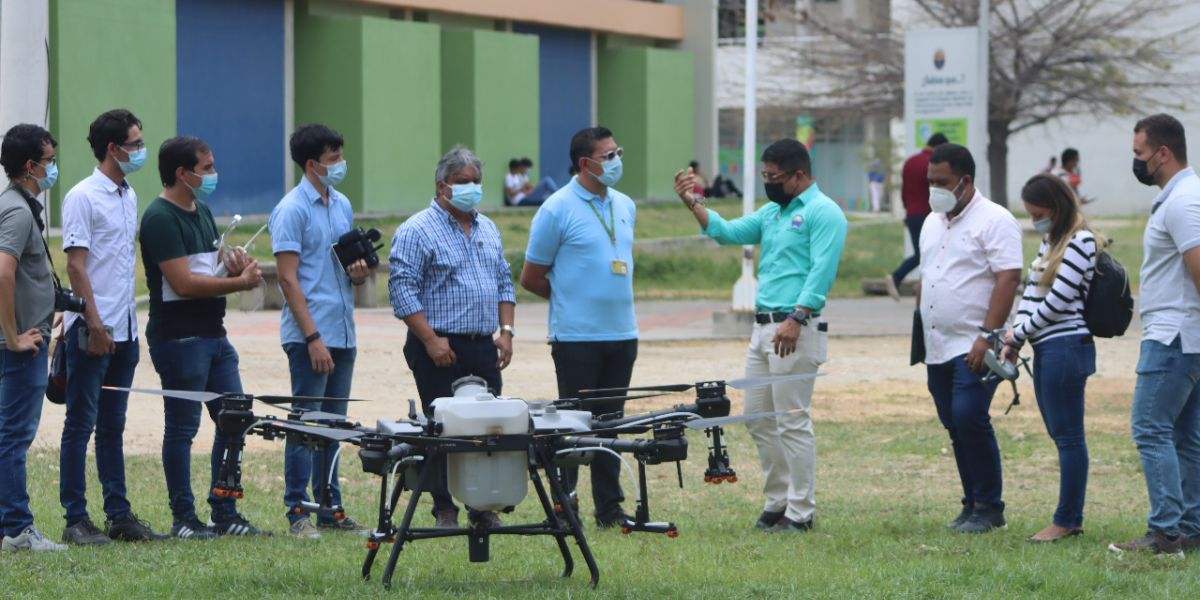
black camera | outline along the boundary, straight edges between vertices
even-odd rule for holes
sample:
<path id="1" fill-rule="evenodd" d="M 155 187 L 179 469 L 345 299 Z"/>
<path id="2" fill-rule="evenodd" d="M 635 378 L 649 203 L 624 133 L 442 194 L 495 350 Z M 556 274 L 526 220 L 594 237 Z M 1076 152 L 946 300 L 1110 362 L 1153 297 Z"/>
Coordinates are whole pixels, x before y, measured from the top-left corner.
<path id="1" fill-rule="evenodd" d="M 67 312 L 84 313 L 86 306 L 86 300 L 73 294 L 72 290 L 63 288 L 59 288 L 55 290 L 55 312 Z"/>
<path id="2" fill-rule="evenodd" d="M 381 239 L 381 232 L 374 228 L 367 230 L 359 227 L 342 234 L 333 246 L 333 252 L 344 269 L 358 260 L 363 259 L 369 268 L 375 268 L 379 263 L 378 250 L 383 248 L 383 244 L 373 245 Z"/>

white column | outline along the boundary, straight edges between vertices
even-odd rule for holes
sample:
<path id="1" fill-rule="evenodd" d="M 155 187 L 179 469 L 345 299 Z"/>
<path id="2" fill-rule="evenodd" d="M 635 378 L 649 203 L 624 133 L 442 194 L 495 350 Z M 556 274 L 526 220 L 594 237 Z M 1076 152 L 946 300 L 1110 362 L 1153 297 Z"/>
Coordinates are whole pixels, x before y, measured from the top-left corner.
<path id="1" fill-rule="evenodd" d="M 49 129 L 49 0 L 0 0 L 0 136 L 15 124 L 32 123 Z M 46 206 L 44 219 L 50 222 L 50 206 L 47 195 L 43 194 L 42 203 Z"/>
<path id="2" fill-rule="evenodd" d="M 756 172 L 757 168 L 756 143 L 756 55 L 758 39 L 757 31 L 758 11 L 758 0 L 745 0 L 745 67 L 743 155 L 743 215 L 750 215 L 754 210 L 756 191 Z M 756 288 L 757 284 L 754 273 L 753 246 L 743 246 L 742 272 L 734 287 L 732 307 L 734 311 L 753 311 L 755 307 Z"/>

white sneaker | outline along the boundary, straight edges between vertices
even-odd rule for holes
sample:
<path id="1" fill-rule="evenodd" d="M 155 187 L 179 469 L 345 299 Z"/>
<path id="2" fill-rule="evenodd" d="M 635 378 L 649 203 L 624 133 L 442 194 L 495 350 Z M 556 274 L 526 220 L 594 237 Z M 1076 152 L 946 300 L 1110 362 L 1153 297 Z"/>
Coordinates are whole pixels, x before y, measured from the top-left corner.
<path id="1" fill-rule="evenodd" d="M 67 549 L 66 545 L 56 543 L 48 539 L 40 532 L 32 527 L 28 527 L 19 536 L 5 536 L 0 546 L 5 552 L 15 552 L 25 550 L 40 552 L 63 551 Z"/>

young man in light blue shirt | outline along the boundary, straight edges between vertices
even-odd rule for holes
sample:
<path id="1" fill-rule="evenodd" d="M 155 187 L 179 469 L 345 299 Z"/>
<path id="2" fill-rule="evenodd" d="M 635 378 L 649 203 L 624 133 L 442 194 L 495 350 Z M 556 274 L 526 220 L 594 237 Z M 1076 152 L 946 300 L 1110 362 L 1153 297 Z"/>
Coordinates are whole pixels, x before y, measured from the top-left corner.
<path id="1" fill-rule="evenodd" d="M 346 173 L 342 135 L 325 125 L 311 124 L 299 127 L 290 138 L 290 156 L 304 172 L 302 180 L 275 207 L 269 221 L 280 286 L 285 299 L 280 328 L 281 341 L 289 362 L 293 396 L 348 398 L 356 355 L 353 286 L 365 282 L 370 272 L 363 258 L 344 269 L 330 248 L 352 227 L 353 217 L 350 201 L 335 189 Z M 334 457 L 337 445 L 322 453 L 288 442 L 285 451 L 285 503 L 290 524 L 289 533 L 302 537 L 320 537 L 300 503 L 308 501 L 307 490 L 311 478 L 313 498 L 319 502 L 329 484 L 331 504 L 341 506 L 341 494 Z M 293 408 L 347 414 L 346 401 L 326 401 L 318 403 L 294 403 Z M 348 516 L 336 521 L 332 515 L 319 515 L 316 527 L 349 530 L 363 529 Z M 324 469 L 313 469 L 314 460 L 325 460 Z"/>
<path id="2" fill-rule="evenodd" d="M 820 316 L 835 278 L 848 227 L 847 220 L 839 207 L 819 189 L 812 175 L 811 160 L 805 146 L 794 139 L 776 141 L 763 152 L 763 177 L 769 202 L 752 214 L 728 222 L 695 197 L 692 172 L 676 174 L 675 189 L 706 235 L 723 244 L 761 244 L 756 303 L 756 319 L 745 363 L 746 377 L 814 373 L 826 359 L 827 328 Z M 811 379 L 749 389 L 745 395 L 745 414 L 791 410 L 787 415 L 750 421 L 746 425 L 758 448 L 764 477 L 765 508 L 755 527 L 771 532 L 800 532 L 812 529 L 814 508 L 815 446 L 809 411 L 814 383 Z"/>
<path id="3" fill-rule="evenodd" d="M 570 160 L 581 172 L 546 200 L 534 217 L 520 284 L 527 290 L 550 301 L 548 328 L 560 397 L 578 397 L 580 389 L 628 387 L 637 353 L 638 330 L 634 310 L 632 279 L 634 267 L 632 253 L 636 207 L 629 197 L 611 188 L 621 179 L 623 151 L 615 142 L 611 131 L 600 126 L 577 132 L 570 143 Z M 615 457 L 599 455 L 592 460 L 591 471 L 595 520 L 600 528 L 624 525 L 628 518 L 620 506 L 624 498 L 619 483 L 619 462 Z M 597 415 L 624 411 L 623 401 L 592 405 L 590 410 Z M 574 491 L 577 469 L 565 472 L 568 491 Z"/>

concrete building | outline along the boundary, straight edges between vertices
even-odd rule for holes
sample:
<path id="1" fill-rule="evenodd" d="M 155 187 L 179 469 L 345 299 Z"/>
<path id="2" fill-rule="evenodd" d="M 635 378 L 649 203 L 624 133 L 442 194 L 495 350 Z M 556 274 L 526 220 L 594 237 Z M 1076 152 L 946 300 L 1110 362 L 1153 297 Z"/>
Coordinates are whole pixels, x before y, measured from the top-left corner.
<path id="1" fill-rule="evenodd" d="M 340 130 L 347 138 L 348 177 L 342 187 L 360 212 L 412 211 L 426 206 L 432 193 L 434 162 L 454 143 L 473 147 L 485 161 L 485 202 L 501 205 L 503 178 L 510 157 L 532 157 L 536 174 L 567 180 L 569 136 L 577 130 L 597 123 L 611 127 L 626 150 L 622 190 L 640 199 L 673 197 L 670 174 L 693 158 L 711 159 L 716 156 L 715 61 L 716 0 L 643 1 L 639 0 L 353 0 L 0 0 L 0 123 L 45 122 L 60 141 L 61 184 L 52 191 L 50 212 L 55 223 L 62 194 L 95 166 L 85 139 L 89 122 L 103 110 L 126 106 L 141 118 L 152 157 L 163 139 L 179 134 L 203 136 L 213 146 L 222 185 L 209 201 L 216 215 L 267 213 L 298 177 L 285 149 L 288 135 L 297 124 L 319 120 Z M 130 178 L 144 204 L 152 199 L 161 186 L 152 164 Z"/>

